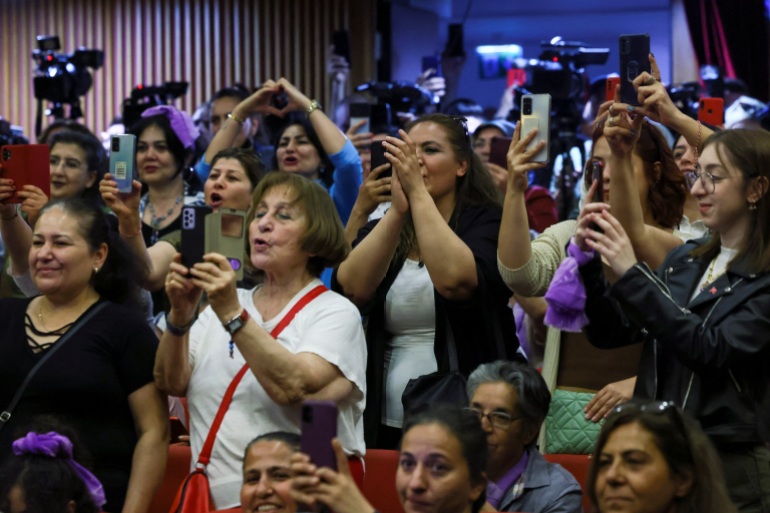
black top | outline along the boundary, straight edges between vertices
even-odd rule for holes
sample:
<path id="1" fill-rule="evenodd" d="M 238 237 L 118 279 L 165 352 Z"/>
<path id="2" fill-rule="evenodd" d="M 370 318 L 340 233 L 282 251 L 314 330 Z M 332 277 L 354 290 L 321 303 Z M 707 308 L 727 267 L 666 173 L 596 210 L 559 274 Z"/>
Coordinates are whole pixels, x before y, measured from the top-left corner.
<path id="1" fill-rule="evenodd" d="M 598 347 L 613 347 L 645 340 L 634 397 L 672 401 L 696 418 L 718 448 L 729 449 L 737 445 L 753 445 L 769 439 L 770 427 L 767 416 L 770 399 L 770 273 L 752 273 L 739 261 L 691 299 L 710 262 L 702 258 L 692 258 L 691 251 L 706 241 L 702 239 L 689 242 L 672 250 L 655 273 L 643 264 L 636 264 L 610 288 L 603 279 L 599 257 L 580 268 L 587 292 L 586 312 L 591 322 L 585 328 L 589 340 Z"/>
<path id="2" fill-rule="evenodd" d="M 93 471 L 105 488 L 107 502 L 102 511 L 117 512 L 122 510 L 131 469 L 131 462 L 137 437 L 127 399 L 130 394 L 153 381 L 153 369 L 157 339 L 139 312 L 109 303 L 103 310 L 79 329 L 39 370 L 28 386 L 8 423 L 0 432 L 0 462 L 11 456 L 11 442 L 24 435 L 28 424 L 38 415 L 53 415 L 75 428 L 82 443 L 93 459 Z M 28 373 L 44 353 L 33 353 L 27 342 L 24 323 L 26 309 L 31 299 L 0 299 L 0 409 L 5 408 Z"/>
<path id="3" fill-rule="evenodd" d="M 478 286 L 472 297 L 462 301 L 451 301 L 444 298 L 434 289 L 436 312 L 436 329 L 434 348 L 439 371 L 449 371 L 445 340 L 445 320 L 448 316 L 457 346 L 459 371 L 467 377 L 478 365 L 498 359 L 495 331 L 498 327 L 505 343 L 506 358 L 515 358 L 519 346 L 512 313 L 508 305 L 511 293 L 502 280 L 497 269 L 497 243 L 502 211 L 498 207 L 467 207 L 449 222 L 457 236 L 471 249 L 476 263 Z M 384 304 L 387 293 L 403 265 L 404 260 L 392 262 L 372 301 L 361 312 L 368 316 L 366 327 L 368 356 L 367 367 L 367 406 L 364 413 L 366 442 L 368 447 L 375 447 L 380 424 L 383 397 L 384 353 L 390 336 L 385 330 Z M 354 247 L 363 240 L 379 221 L 375 220 L 369 223 L 359 231 Z M 341 289 L 335 278 L 334 287 Z"/>

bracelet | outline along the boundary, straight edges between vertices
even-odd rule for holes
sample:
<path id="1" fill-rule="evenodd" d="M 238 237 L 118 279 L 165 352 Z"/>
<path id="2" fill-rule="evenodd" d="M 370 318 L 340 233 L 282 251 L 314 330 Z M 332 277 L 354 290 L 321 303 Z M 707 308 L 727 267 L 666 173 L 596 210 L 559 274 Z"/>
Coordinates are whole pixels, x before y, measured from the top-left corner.
<path id="1" fill-rule="evenodd" d="M 701 138 L 702 130 L 702 125 L 701 121 L 698 121 L 698 132 L 696 144 L 694 147 L 695 165 L 697 168 L 699 156 L 699 146 Z"/>
<path id="2" fill-rule="evenodd" d="M 17 216 L 18 218 L 18 209 L 15 205 L 14 208 L 14 214 L 10 217 L 0 217 L 3 221 L 9 221 L 15 219 Z"/>
<path id="3" fill-rule="evenodd" d="M 121 237 L 128 239 L 133 238 L 141 234 L 142 230 L 141 223 L 136 231 L 129 234 L 123 233 L 122 231 L 118 230 Z"/>
<path id="4" fill-rule="evenodd" d="M 307 109 L 307 116 L 309 117 L 315 110 L 320 109 L 322 110 L 322 108 L 318 100 L 314 99 L 313 99 Z"/>
<path id="5" fill-rule="evenodd" d="M 180 326 L 175 325 L 170 321 L 168 313 L 165 312 L 166 330 L 173 335 L 179 337 L 186 335 L 189 330 L 194 323 L 197 319 L 197 313 L 193 318 L 193 319 L 184 325 Z"/>
<path id="6" fill-rule="evenodd" d="M 226 118 L 234 121 L 240 125 L 243 126 L 245 122 L 245 120 L 241 119 L 231 112 L 226 115 Z"/>

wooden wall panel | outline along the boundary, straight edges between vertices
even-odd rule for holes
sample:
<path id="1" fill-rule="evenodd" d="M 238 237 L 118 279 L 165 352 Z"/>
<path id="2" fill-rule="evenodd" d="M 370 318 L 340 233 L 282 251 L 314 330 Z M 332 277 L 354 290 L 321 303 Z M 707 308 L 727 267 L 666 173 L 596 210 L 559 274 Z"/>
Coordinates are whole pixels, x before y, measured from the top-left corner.
<path id="1" fill-rule="evenodd" d="M 353 76 L 373 77 L 373 55 L 361 55 L 361 49 L 372 49 L 374 39 L 374 22 L 369 0 L 68 0 L 0 0 L 0 116 L 24 128 L 26 135 L 32 139 L 37 105 L 32 86 L 34 63 L 31 57 L 37 34 L 59 35 L 63 52 L 71 53 L 78 46 L 105 50 L 105 65 L 93 73 L 94 84 L 82 102 L 85 124 L 97 133 L 103 130 L 114 116 L 119 115 L 122 101 L 136 84 L 158 84 L 168 81 L 189 81 L 189 92 L 175 103 L 190 113 L 221 87 L 239 82 L 253 88 L 268 78 L 287 77 L 309 95 L 328 103 L 331 92 L 325 69 L 325 55 L 334 29 L 351 29 L 351 44 L 357 62 Z"/>

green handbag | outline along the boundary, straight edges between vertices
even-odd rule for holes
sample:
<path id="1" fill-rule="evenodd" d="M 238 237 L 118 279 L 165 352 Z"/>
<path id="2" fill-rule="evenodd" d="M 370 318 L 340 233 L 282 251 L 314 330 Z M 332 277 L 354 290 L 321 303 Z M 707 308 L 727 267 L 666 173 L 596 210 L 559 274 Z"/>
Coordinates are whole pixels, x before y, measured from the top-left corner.
<path id="1" fill-rule="evenodd" d="M 586 419 L 584 409 L 596 393 L 556 389 L 553 394 L 546 421 L 546 442 L 545 453 L 554 454 L 591 454 L 594 450 L 596 441 L 603 422 L 592 422 Z"/>

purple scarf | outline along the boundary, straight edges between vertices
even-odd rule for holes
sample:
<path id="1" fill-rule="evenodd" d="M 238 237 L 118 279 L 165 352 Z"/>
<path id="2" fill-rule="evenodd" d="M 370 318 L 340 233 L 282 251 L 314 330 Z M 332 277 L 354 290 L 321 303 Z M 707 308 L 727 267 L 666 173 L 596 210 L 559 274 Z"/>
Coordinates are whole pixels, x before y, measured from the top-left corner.
<path id="1" fill-rule="evenodd" d="M 13 442 L 12 447 L 14 455 L 19 456 L 27 454 L 38 455 L 67 460 L 73 470 L 82 480 L 86 486 L 94 503 L 100 508 L 106 503 L 103 487 L 97 478 L 88 470 L 72 458 L 72 443 L 68 438 L 55 432 L 43 433 L 30 432 L 24 437 Z"/>
<path id="2" fill-rule="evenodd" d="M 588 324 L 588 319 L 584 312 L 586 300 L 585 288 L 579 273 L 579 267 L 587 263 L 594 258 L 594 252 L 583 252 L 571 239 L 567 250 L 568 256 L 561 263 L 555 274 L 545 295 L 545 299 L 548 305 L 544 320 L 546 325 L 568 332 L 580 332 L 584 326 Z"/>

